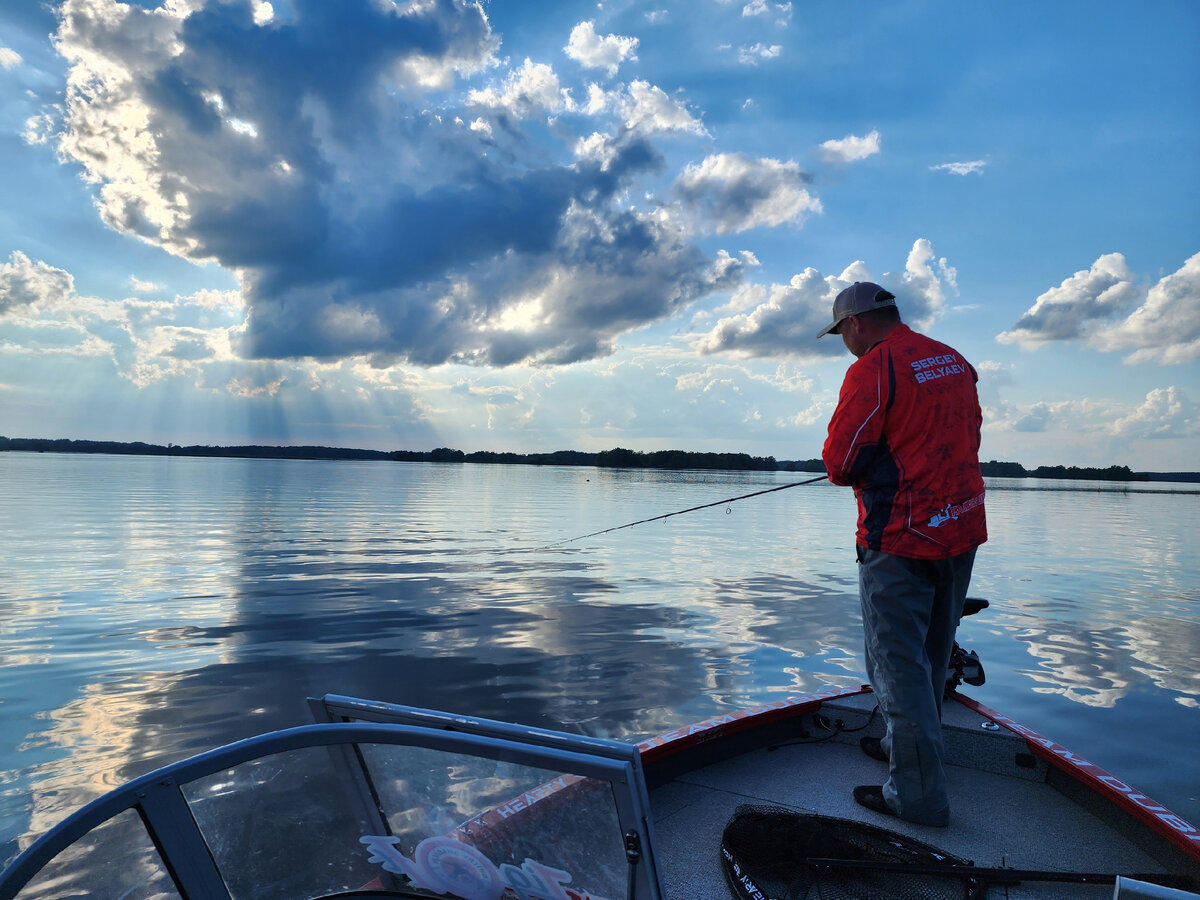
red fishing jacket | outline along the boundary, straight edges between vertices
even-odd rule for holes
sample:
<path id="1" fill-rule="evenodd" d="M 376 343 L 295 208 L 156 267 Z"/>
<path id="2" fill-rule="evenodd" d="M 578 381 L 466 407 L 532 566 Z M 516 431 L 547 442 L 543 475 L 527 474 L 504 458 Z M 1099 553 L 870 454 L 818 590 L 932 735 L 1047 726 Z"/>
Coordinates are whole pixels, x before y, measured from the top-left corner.
<path id="1" fill-rule="evenodd" d="M 907 558 L 936 559 L 958 555 L 986 541 L 984 486 L 978 460 L 982 416 L 976 389 L 977 371 L 953 349 L 899 324 L 847 370 L 822 454 L 831 483 L 853 485 L 859 508 L 857 544 Z"/>

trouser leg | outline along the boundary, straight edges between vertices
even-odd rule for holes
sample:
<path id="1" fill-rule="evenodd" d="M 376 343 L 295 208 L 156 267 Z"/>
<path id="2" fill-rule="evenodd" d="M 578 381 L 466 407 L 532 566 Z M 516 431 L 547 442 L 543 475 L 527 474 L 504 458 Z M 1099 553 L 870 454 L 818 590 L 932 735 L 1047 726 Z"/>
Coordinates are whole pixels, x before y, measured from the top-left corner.
<path id="1" fill-rule="evenodd" d="M 889 778 L 882 788 L 886 801 L 903 819 L 926 824 L 945 825 L 950 814 L 944 769 L 940 709 L 946 669 L 969 578 L 974 551 L 952 560 L 931 562 L 907 559 L 861 548 L 860 583 L 867 673 L 886 719 L 887 731 L 883 743 L 890 760 Z"/>
<path id="2" fill-rule="evenodd" d="M 930 619 L 930 628 L 926 642 L 926 652 L 931 664 L 931 682 L 940 720 L 946 675 L 955 640 L 956 630 L 960 620 L 970 581 L 976 550 L 973 548 L 965 553 L 949 559 L 935 561 L 930 564 L 935 581 L 934 604 Z"/>

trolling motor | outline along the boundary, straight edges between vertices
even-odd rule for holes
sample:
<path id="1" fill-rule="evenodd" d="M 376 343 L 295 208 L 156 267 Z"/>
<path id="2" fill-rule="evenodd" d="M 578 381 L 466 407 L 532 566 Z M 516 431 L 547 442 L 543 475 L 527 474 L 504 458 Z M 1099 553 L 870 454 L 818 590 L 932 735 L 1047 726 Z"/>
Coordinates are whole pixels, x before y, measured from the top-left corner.
<path id="1" fill-rule="evenodd" d="M 976 651 L 966 651 L 955 641 L 952 651 L 947 672 L 944 694 L 946 698 L 963 683 L 975 686 L 982 686 L 985 682 L 985 673 L 981 662 Z M 988 599 L 969 597 L 965 600 L 962 616 L 973 615 L 990 606 Z"/>

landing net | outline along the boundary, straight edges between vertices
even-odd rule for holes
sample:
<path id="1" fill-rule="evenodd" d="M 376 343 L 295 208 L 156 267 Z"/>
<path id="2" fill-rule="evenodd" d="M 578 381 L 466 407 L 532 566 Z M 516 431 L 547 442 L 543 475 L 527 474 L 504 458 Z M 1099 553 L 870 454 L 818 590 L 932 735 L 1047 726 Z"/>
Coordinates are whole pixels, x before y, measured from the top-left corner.
<path id="1" fill-rule="evenodd" d="M 960 871 L 941 875 L 872 871 L 868 865 L 971 866 L 970 862 L 922 842 L 865 823 L 774 807 L 739 805 L 723 832 L 721 849 L 726 879 L 738 900 L 800 900 L 813 897 L 822 900 L 941 900 L 958 900 L 972 894 Z M 808 862 L 815 859 L 836 859 L 868 864 L 866 868 L 843 868 Z"/>

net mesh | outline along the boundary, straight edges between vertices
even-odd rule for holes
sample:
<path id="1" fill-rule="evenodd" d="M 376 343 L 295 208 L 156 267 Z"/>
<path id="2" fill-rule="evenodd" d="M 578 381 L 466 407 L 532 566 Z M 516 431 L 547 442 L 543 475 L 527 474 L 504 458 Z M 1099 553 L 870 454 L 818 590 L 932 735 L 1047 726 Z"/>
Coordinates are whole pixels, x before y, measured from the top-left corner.
<path id="1" fill-rule="evenodd" d="M 861 822 L 766 806 L 739 806 L 721 836 L 725 876 L 736 897 L 779 900 L 818 898 L 822 900 L 871 900 L 889 898 L 921 900 L 959 900 L 970 893 L 962 877 L 872 871 L 868 868 L 843 869 L 809 865 L 809 859 L 838 859 L 869 863 L 929 866 L 970 865 L 968 861 L 917 840 Z"/>

